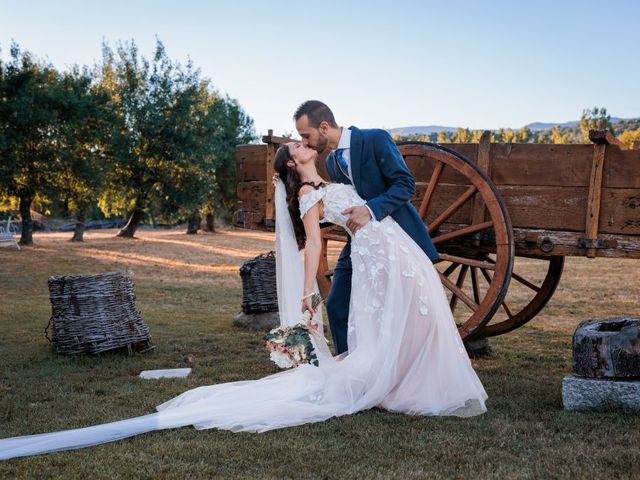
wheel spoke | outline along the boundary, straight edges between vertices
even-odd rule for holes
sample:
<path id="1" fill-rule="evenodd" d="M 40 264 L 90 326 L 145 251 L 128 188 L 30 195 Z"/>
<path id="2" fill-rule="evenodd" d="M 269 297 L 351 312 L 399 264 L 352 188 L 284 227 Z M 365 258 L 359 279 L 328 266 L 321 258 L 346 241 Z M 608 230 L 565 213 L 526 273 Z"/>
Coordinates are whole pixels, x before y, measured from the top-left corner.
<path id="1" fill-rule="evenodd" d="M 518 281 L 522 284 L 535 291 L 535 292 L 539 292 L 541 289 L 541 287 L 539 287 L 527 280 L 523 277 L 519 275 L 514 272 L 512 272 L 512 278 L 517 280 Z M 485 256 L 485 260 L 492 263 L 492 264 L 496 264 L 494 260 L 487 256 Z"/>
<path id="2" fill-rule="evenodd" d="M 421 203 L 419 211 L 420 218 L 424 220 L 426 219 L 426 215 L 428 211 L 434 191 L 439 181 L 439 179 L 444 168 L 444 163 L 439 161 L 436 164 L 428 185 L 426 190 L 425 195 Z"/>
<path id="3" fill-rule="evenodd" d="M 441 235 L 436 237 L 432 240 L 434 244 L 437 244 L 467 235 L 493 227 L 493 221 L 489 221 L 478 224 L 469 226 L 456 231 Z"/>
<path id="4" fill-rule="evenodd" d="M 459 266 L 461 265 L 458 263 L 453 263 L 442 273 L 446 276 L 449 277 L 452 272 Z"/>
<path id="5" fill-rule="evenodd" d="M 512 273 L 512 278 L 518 281 L 522 284 L 528 287 L 538 293 L 541 289 L 541 287 L 539 287 L 530 282 L 521 276 L 515 273 Z"/>
<path id="6" fill-rule="evenodd" d="M 472 299 L 459 288 L 447 277 L 446 277 L 439 272 L 440 277 L 442 282 L 453 294 L 457 296 L 474 312 L 479 308 L 479 304 L 475 303 Z"/>
<path id="7" fill-rule="evenodd" d="M 472 288 L 475 302 L 479 304 L 480 302 L 480 294 L 479 283 L 477 273 L 478 269 L 477 268 L 472 266 L 471 268 L 471 272 Z"/>
<path id="8" fill-rule="evenodd" d="M 454 262 L 460 264 L 466 265 L 474 267 L 483 268 L 489 270 L 495 270 L 495 264 L 478 260 L 441 253 L 439 256 L 442 260 Z"/>
<path id="9" fill-rule="evenodd" d="M 493 279 L 492 278 L 489 273 L 485 270 L 481 268 L 481 272 L 483 275 L 486 281 L 490 284 L 491 284 Z"/>
<path id="10" fill-rule="evenodd" d="M 456 281 L 456 285 L 462 292 L 462 288 L 469 266 L 463 265 Z M 455 295 L 453 295 L 450 302 L 450 309 L 454 312 L 457 305 L 458 297 Z"/>
<path id="11" fill-rule="evenodd" d="M 513 315 L 511 311 L 507 305 L 505 300 L 502 304 L 502 306 L 509 319 L 513 319 Z"/>
<path id="12" fill-rule="evenodd" d="M 477 192 L 477 188 L 472 185 L 461 195 L 443 212 L 429 225 L 429 233 L 433 233 L 441 225 L 451 216 L 467 201 Z"/>

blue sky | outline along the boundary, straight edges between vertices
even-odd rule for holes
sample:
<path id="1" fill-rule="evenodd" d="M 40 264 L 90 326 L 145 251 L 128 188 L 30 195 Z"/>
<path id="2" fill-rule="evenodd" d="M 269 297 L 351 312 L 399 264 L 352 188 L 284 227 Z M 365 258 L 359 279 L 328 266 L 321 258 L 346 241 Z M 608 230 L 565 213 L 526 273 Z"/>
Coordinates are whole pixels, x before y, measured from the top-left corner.
<path id="1" fill-rule="evenodd" d="M 331 105 L 339 124 L 386 128 L 430 124 L 476 128 L 518 127 L 533 121 L 559 122 L 578 119 L 583 108 L 603 105 L 615 117 L 640 117 L 640 2 L 635 0 L 475 1 L 388 0 L 299 2 L 289 1 L 118 0 L 104 1 L 59 1 L 0 0 L 0 45 L 6 58 L 11 39 L 60 68 L 73 64 L 92 64 L 99 59 L 103 38 L 113 46 L 119 40 L 135 39 L 143 53 L 150 56 L 157 36 L 163 41 L 171 58 L 184 62 L 189 56 L 219 90 L 237 99 L 254 121 L 259 134 L 271 128 L 278 134 L 293 131 L 291 116 L 301 102 L 315 97 Z"/>

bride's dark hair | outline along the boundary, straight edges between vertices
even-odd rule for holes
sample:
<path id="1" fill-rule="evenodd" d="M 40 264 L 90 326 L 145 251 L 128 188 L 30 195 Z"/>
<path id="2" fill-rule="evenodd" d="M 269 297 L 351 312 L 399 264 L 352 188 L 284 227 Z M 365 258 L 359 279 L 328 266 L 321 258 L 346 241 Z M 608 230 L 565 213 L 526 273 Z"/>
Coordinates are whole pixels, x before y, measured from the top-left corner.
<path id="1" fill-rule="evenodd" d="M 300 211 L 298 194 L 302 184 L 301 180 L 295 168 L 287 165 L 289 161 L 294 161 L 287 144 L 283 144 L 278 149 L 274 157 L 274 169 L 278 174 L 285 186 L 286 196 L 289 213 L 292 221 L 297 244 L 300 250 L 304 248 L 306 241 L 306 236 L 303 223 L 300 217 Z"/>

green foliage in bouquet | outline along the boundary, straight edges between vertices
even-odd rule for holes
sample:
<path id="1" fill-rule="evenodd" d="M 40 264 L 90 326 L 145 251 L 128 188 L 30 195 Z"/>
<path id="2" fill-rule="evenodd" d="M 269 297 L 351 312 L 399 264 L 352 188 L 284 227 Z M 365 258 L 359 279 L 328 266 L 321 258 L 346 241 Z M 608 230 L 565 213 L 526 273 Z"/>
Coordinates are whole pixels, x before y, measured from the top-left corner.
<path id="1" fill-rule="evenodd" d="M 313 345 L 311 341 L 308 327 L 304 323 L 300 323 L 291 327 L 281 327 L 270 331 L 265 337 L 267 347 L 272 353 L 272 358 L 280 367 L 289 367 L 307 363 L 318 366 L 319 364 Z M 274 354 L 280 357 L 288 357 L 288 362 L 281 362 L 274 358 Z"/>

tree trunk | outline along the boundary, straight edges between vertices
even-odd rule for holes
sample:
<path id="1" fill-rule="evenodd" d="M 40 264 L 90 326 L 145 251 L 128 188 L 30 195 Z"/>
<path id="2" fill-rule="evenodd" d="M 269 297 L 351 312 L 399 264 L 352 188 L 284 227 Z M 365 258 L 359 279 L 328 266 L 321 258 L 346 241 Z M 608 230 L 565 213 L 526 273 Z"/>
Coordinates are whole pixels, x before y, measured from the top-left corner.
<path id="1" fill-rule="evenodd" d="M 22 226 L 21 237 L 19 241 L 19 245 L 33 245 L 32 232 L 32 221 L 30 211 L 32 200 L 32 196 L 28 195 L 21 195 L 20 198 L 19 209 L 22 221 Z"/>
<path id="2" fill-rule="evenodd" d="M 135 208 L 132 214 L 127 223 L 119 232 L 116 236 L 124 238 L 133 238 L 136 231 L 140 223 L 144 217 L 144 213 L 142 209 L 138 208 Z"/>
<path id="3" fill-rule="evenodd" d="M 77 216 L 74 234 L 70 241 L 83 242 L 83 236 L 85 229 L 85 214 L 81 211 Z"/>
<path id="4" fill-rule="evenodd" d="M 201 221 L 201 217 L 199 212 L 194 212 L 188 219 L 187 229 L 186 233 L 189 234 L 196 234 L 199 229 L 200 229 Z"/>
<path id="5" fill-rule="evenodd" d="M 207 213 L 205 216 L 205 225 L 203 230 L 209 232 L 215 232 L 215 218 L 214 213 Z"/>

